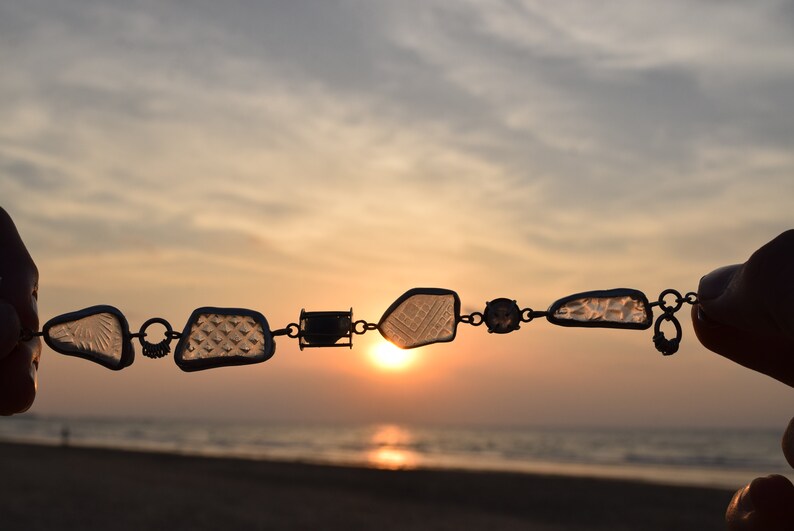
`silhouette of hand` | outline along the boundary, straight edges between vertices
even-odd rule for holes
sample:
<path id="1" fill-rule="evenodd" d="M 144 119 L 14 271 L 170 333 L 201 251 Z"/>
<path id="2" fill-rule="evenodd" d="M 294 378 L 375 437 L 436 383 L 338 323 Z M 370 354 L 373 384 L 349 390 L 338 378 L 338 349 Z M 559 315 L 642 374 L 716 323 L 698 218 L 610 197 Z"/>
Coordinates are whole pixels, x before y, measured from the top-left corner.
<path id="1" fill-rule="evenodd" d="M 703 345 L 715 352 L 744 366 L 765 374 L 794 387 L 794 229 L 782 234 L 758 250 L 743 264 L 720 268 L 702 278 L 698 290 L 699 305 L 693 307 L 692 319 L 696 334 Z M 783 476 L 774 475 L 756 479 L 735 494 L 725 514 L 729 530 L 757 530 L 770 531 L 794 529 L 794 485 Z M 794 418 L 783 436 L 783 451 L 789 463 L 794 468 Z"/>
<path id="2" fill-rule="evenodd" d="M 11 218 L 4 210 L 0 207 L 0 415 L 9 415 L 25 411 L 30 408 L 35 398 L 37 372 L 41 348 L 40 338 L 36 338 L 26 341 L 20 341 L 20 329 L 36 331 L 39 325 L 37 306 L 38 270 L 23 243 Z"/>

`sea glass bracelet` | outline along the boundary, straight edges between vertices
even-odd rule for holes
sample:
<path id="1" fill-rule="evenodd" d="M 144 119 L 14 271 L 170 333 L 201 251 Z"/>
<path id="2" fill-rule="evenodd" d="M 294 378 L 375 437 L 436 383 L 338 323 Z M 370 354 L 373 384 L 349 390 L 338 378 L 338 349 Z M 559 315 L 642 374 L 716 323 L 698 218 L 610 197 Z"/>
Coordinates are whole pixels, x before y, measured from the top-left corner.
<path id="1" fill-rule="evenodd" d="M 84 358 L 113 370 L 123 369 L 134 362 L 133 339 L 139 339 L 144 357 L 161 358 L 170 353 L 172 340 L 178 340 L 173 354 L 175 362 L 183 371 L 194 371 L 217 367 L 261 363 L 272 357 L 275 351 L 275 337 L 282 336 L 299 340 L 299 348 L 352 347 L 353 336 L 376 330 L 387 340 L 404 350 L 454 340 L 459 322 L 473 326 L 485 325 L 489 333 L 504 334 L 519 330 L 521 324 L 543 317 L 550 323 L 562 326 L 631 329 L 644 330 L 654 326 L 653 342 L 657 350 L 666 356 L 677 352 L 682 336 L 681 325 L 675 315 L 685 304 L 697 304 L 696 293 L 683 294 L 673 289 L 664 290 L 653 303 L 639 290 L 625 288 L 578 293 L 556 300 L 545 312 L 521 307 L 513 299 L 499 298 L 487 302 L 483 311 L 462 315 L 460 298 L 455 291 L 437 288 L 414 288 L 401 295 L 385 312 L 377 324 L 363 320 L 353 321 L 353 311 L 301 311 L 298 322 L 276 330 L 271 329 L 265 316 L 254 310 L 235 308 L 201 307 L 193 311 L 182 332 L 174 331 L 170 323 L 161 317 L 147 320 L 136 333 L 132 333 L 123 312 L 112 306 L 100 305 L 56 316 L 44 324 L 41 331 L 21 330 L 21 339 L 28 340 L 40 335 L 51 349 L 62 354 Z M 149 327 L 156 324 L 165 327 L 164 338 L 156 343 L 147 340 Z M 666 322 L 671 323 L 676 335 L 668 339 L 660 328 Z M 656 306 L 663 312 L 654 320 L 653 310 Z"/>

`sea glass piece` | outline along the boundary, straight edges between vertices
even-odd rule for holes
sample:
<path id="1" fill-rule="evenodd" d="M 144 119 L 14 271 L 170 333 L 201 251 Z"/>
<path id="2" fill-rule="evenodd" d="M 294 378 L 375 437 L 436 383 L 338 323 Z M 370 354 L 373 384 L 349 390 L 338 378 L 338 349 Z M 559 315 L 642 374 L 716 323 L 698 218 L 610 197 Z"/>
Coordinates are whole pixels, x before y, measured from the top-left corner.
<path id="1" fill-rule="evenodd" d="M 175 362 L 184 371 L 194 371 L 217 367 L 259 363 L 267 360 L 274 354 L 275 346 L 267 321 L 262 314 L 251 310 L 232 308 L 203 307 L 194 310 L 185 327 L 174 353 Z"/>
<path id="2" fill-rule="evenodd" d="M 460 311 L 460 300 L 456 292 L 435 288 L 414 288 L 401 296 L 385 312 L 378 325 L 378 329 L 384 338 L 401 348 L 408 349 L 439 342 L 448 342 L 454 340 Z"/>
<path id="3" fill-rule="evenodd" d="M 652 323 L 652 311 L 647 297 L 641 291 L 623 288 L 610 290 L 585 292 L 569 296 L 559 300 L 552 304 L 547 313 L 547 319 L 554 324 L 577 327 L 594 327 L 636 329 L 648 329 Z"/>
<path id="4" fill-rule="evenodd" d="M 82 357 L 114 370 L 118 370 L 130 365 L 135 357 L 130 338 L 129 328 L 126 319 L 120 311 L 112 306 L 100 305 L 57 316 L 46 323 L 43 328 L 43 336 L 47 345 L 55 351 L 67 355 Z"/>

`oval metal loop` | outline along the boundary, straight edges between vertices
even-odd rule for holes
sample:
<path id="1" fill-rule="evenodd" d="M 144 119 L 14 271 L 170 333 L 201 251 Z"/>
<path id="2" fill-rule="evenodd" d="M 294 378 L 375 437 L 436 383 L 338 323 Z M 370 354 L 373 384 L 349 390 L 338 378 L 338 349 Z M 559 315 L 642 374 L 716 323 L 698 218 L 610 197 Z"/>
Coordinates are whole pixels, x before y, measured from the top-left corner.
<path id="1" fill-rule="evenodd" d="M 697 293 L 695 292 L 688 292 L 684 297 L 684 301 L 689 304 L 692 305 L 698 304 Z"/>
<path id="2" fill-rule="evenodd" d="M 143 355 L 150 358 L 156 359 L 161 358 L 170 353 L 170 344 L 174 337 L 174 332 L 169 322 L 162 318 L 156 317 L 148 320 L 143 324 L 138 333 L 137 336 L 142 347 Z M 159 324 L 165 327 L 164 339 L 158 343 L 152 343 L 146 340 L 146 329 L 153 324 Z"/>
<path id="3" fill-rule="evenodd" d="M 535 311 L 530 308 L 526 308 L 521 310 L 521 322 L 527 323 L 531 322 L 534 318 L 534 312 Z"/>
<path id="4" fill-rule="evenodd" d="M 654 332 L 653 341 L 657 350 L 665 356 L 675 354 L 678 350 L 682 336 L 682 330 L 679 320 L 671 313 L 666 313 L 659 316 L 656 321 L 654 327 Z M 667 339 L 661 330 L 661 326 L 664 321 L 669 321 L 673 323 L 677 335 L 671 339 Z"/>
<path id="5" fill-rule="evenodd" d="M 674 289 L 667 289 L 662 291 L 660 295 L 658 300 L 659 306 L 665 314 L 671 314 L 675 313 L 680 310 L 683 304 L 684 300 L 680 292 Z M 675 305 L 673 306 L 669 305 L 665 300 L 666 295 L 673 295 L 675 298 Z"/>

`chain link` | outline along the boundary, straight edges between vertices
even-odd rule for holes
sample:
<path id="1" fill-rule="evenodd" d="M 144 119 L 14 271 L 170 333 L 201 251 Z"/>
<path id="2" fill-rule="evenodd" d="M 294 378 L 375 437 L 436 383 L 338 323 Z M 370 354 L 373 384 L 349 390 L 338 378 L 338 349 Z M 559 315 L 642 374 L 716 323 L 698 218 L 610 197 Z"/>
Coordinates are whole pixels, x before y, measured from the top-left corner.
<path id="1" fill-rule="evenodd" d="M 698 303 L 696 292 L 689 292 L 685 295 L 674 289 L 667 289 L 661 292 L 657 301 L 651 304 L 652 307 L 657 306 L 664 312 L 656 320 L 654 326 L 654 335 L 652 339 L 657 350 L 666 356 L 674 354 L 678 351 L 682 337 L 682 328 L 679 320 L 675 315 L 682 307 L 684 303 L 693 305 Z M 675 337 L 668 339 L 660 328 L 664 322 L 671 322 L 675 330 Z M 671 303 L 666 300 L 671 294 L 674 298 Z"/>
<path id="2" fill-rule="evenodd" d="M 378 330 L 378 325 L 373 323 L 369 323 L 364 320 L 357 320 L 353 325 L 352 332 L 358 335 L 362 335 L 369 331 Z M 359 330 L 359 325 L 361 327 Z"/>
<path id="3" fill-rule="evenodd" d="M 484 315 L 480 312 L 474 312 L 468 315 L 464 315 L 460 316 L 459 321 L 463 323 L 468 324 L 472 326 L 478 326 L 482 325 L 484 321 Z"/>

